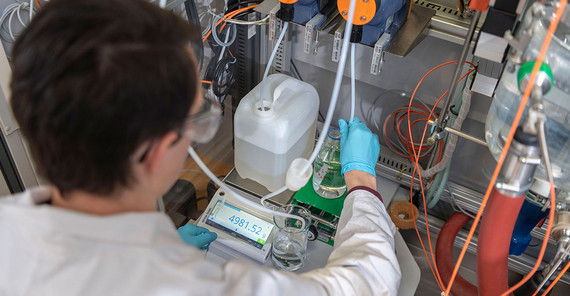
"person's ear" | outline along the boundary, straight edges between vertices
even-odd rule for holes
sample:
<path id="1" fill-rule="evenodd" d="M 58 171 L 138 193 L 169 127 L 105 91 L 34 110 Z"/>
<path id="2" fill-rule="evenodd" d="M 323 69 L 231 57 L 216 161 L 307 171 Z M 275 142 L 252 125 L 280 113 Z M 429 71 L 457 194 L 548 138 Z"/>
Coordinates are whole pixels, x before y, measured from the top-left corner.
<path id="1" fill-rule="evenodd" d="M 176 144 L 180 139 L 180 135 L 175 132 L 169 132 L 162 137 L 155 140 L 152 146 L 148 151 L 143 162 L 144 167 L 150 172 L 156 172 L 159 167 L 165 156 L 168 152 L 169 148 Z"/>

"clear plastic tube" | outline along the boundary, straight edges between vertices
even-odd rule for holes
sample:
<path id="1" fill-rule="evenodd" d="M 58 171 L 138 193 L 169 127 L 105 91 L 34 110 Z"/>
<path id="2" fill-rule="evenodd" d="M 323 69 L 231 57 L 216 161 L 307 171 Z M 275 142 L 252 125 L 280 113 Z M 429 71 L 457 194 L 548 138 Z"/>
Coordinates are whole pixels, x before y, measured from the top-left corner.
<path id="1" fill-rule="evenodd" d="M 263 78 L 261 83 L 260 92 L 260 103 L 261 111 L 264 112 L 266 111 L 264 105 L 263 97 L 265 82 L 277 51 L 283 39 L 288 28 L 289 23 L 285 22 L 284 26 L 272 52 L 272 53 L 266 67 Z"/>
<path id="2" fill-rule="evenodd" d="M 264 196 L 260 201 L 263 206 L 266 206 L 265 202 L 266 200 L 275 196 L 287 190 L 287 186 L 284 186 L 279 189 L 275 191 Z"/>
<path id="3" fill-rule="evenodd" d="M 352 22 L 354 18 L 355 10 L 356 0 L 351 0 L 350 3 L 348 16 L 344 31 L 345 33 L 342 46 L 341 54 L 338 65 L 332 94 L 330 103 L 322 130 L 316 145 L 314 150 L 308 162 L 302 170 L 301 173 L 302 174 L 311 168 L 311 165 L 315 160 L 322 146 L 327 135 L 326 131 L 329 129 L 338 98 L 347 57 L 349 46 L 350 37 L 353 25 Z"/>
<path id="4" fill-rule="evenodd" d="M 351 124 L 354 118 L 355 112 L 355 47 L 355 43 L 352 43 L 351 46 L 351 112 L 350 116 L 349 125 Z"/>
<path id="5" fill-rule="evenodd" d="M 211 25 L 213 29 L 211 32 L 212 36 L 217 44 L 223 47 L 231 46 L 236 39 L 237 35 L 237 28 L 235 24 L 231 24 L 226 34 L 229 35 L 231 31 L 233 34 L 231 40 L 226 42 L 222 42 L 218 35 L 216 25 L 219 20 L 224 19 L 218 15 L 217 15 L 213 18 L 212 25 Z"/>

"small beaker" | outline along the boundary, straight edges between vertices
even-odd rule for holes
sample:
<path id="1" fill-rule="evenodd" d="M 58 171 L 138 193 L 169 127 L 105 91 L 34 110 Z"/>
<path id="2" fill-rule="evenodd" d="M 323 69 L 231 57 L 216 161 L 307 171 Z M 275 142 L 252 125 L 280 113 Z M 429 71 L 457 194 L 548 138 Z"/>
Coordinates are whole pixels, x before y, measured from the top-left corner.
<path id="1" fill-rule="evenodd" d="M 273 220 L 277 230 L 274 236 L 272 248 L 272 259 L 274 266 L 280 269 L 291 271 L 295 271 L 301 268 L 304 264 L 306 260 L 306 253 L 308 237 L 308 229 L 311 224 L 311 218 L 309 210 L 298 205 L 289 204 L 279 209 L 282 212 L 298 216 L 304 219 L 305 224 L 303 229 L 301 220 L 293 218 L 274 215 Z"/>

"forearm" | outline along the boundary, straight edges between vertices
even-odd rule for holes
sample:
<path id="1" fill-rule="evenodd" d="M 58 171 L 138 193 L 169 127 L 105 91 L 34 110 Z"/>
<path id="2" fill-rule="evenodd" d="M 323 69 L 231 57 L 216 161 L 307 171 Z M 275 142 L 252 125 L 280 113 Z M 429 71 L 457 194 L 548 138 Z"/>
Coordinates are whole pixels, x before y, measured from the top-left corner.
<path id="1" fill-rule="evenodd" d="M 377 190 L 376 182 L 376 178 L 372 175 L 368 173 L 362 171 L 356 170 L 352 170 L 345 173 L 344 176 L 348 192 L 355 187 L 362 186 L 367 187 L 373 190 Z"/>
<path id="2" fill-rule="evenodd" d="M 388 215 L 380 199 L 365 190 L 356 190 L 347 197 L 337 229 L 334 249 L 325 268 L 307 274 L 325 285 L 331 295 L 395 295 L 399 286 L 400 276 L 399 265 L 396 258 L 394 240 L 395 228 Z"/>

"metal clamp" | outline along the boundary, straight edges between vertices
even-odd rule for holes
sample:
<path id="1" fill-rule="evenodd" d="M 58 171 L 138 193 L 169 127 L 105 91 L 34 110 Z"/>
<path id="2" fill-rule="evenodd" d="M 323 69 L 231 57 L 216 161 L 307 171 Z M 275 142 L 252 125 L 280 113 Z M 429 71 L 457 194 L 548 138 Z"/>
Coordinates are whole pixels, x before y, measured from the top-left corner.
<path id="1" fill-rule="evenodd" d="M 533 33 L 533 29 L 538 21 L 540 16 L 544 15 L 544 10 L 542 6 L 536 5 L 532 12 L 532 20 L 530 24 L 526 29 L 522 31 L 520 36 L 518 39 L 511 34 L 513 33 L 509 30 L 506 31 L 503 37 L 508 43 L 512 49 L 508 59 L 513 63 L 509 66 L 507 70 L 511 72 L 515 71 L 514 65 L 522 63 L 522 59 L 523 53 L 525 49 L 529 43 Z"/>
<path id="2" fill-rule="evenodd" d="M 333 62 L 337 62 L 339 61 L 342 44 L 342 42 L 344 34 L 345 26 L 341 26 L 335 31 L 334 36 L 333 47 L 332 56 L 332 60 Z"/>
<path id="3" fill-rule="evenodd" d="M 315 43 L 313 47 L 313 33 L 323 24 L 326 19 L 324 15 L 319 13 L 306 23 L 305 27 L 304 50 L 305 53 L 308 54 L 312 52 L 315 53 L 317 52 L 318 38 L 318 32 L 316 32 Z"/>
<path id="4" fill-rule="evenodd" d="M 276 32 L 277 22 L 278 22 L 282 21 L 278 19 L 276 15 L 280 8 L 280 6 L 276 4 L 271 10 L 269 14 L 269 25 L 268 40 L 270 41 L 274 41 L 276 36 Z"/>
<path id="5" fill-rule="evenodd" d="M 520 157 L 519 158 L 520 162 L 521 162 L 525 164 L 529 164 L 540 165 L 542 161 L 543 160 L 539 157 L 533 156 L 522 156 Z"/>
<path id="6" fill-rule="evenodd" d="M 375 44 L 374 51 L 371 64 L 370 73 L 374 75 L 377 75 L 381 73 L 382 66 L 384 62 L 384 57 L 385 51 L 391 39 L 391 35 L 385 32 L 378 40 Z"/>

